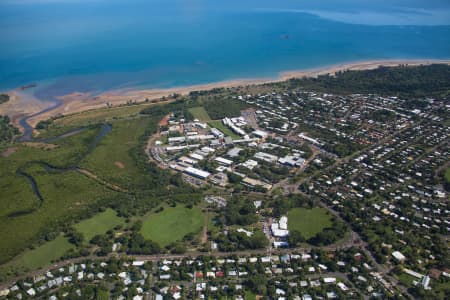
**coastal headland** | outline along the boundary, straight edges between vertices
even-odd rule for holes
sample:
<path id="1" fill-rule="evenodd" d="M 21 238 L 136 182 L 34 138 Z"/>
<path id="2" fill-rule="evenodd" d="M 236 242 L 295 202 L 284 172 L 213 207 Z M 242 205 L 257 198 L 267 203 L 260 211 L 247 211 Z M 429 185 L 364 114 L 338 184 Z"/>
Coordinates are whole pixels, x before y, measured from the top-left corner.
<path id="1" fill-rule="evenodd" d="M 13 122 L 21 131 L 25 130 L 24 126 L 24 121 L 33 128 L 40 122 L 56 116 L 67 115 L 100 108 L 107 106 L 116 106 L 125 104 L 130 102 L 137 103 L 146 101 L 157 100 L 174 94 L 185 95 L 193 91 L 197 91 L 208 90 L 216 88 L 229 88 L 250 85 L 256 85 L 274 82 L 284 81 L 292 78 L 313 77 L 328 74 L 332 75 L 339 71 L 354 70 L 364 70 L 375 69 L 381 66 L 391 67 L 401 65 L 408 65 L 413 66 L 435 64 L 450 64 L 450 60 L 423 59 L 411 60 L 383 60 L 361 61 L 337 64 L 329 66 L 300 70 L 281 72 L 277 78 L 271 78 L 237 79 L 204 84 L 158 89 L 115 89 L 94 96 L 90 93 L 75 92 L 70 94 L 58 96 L 58 102 L 46 101 L 23 92 L 21 87 L 7 92 L 11 97 L 12 100 L 0 106 L 0 115 L 9 115 Z"/>

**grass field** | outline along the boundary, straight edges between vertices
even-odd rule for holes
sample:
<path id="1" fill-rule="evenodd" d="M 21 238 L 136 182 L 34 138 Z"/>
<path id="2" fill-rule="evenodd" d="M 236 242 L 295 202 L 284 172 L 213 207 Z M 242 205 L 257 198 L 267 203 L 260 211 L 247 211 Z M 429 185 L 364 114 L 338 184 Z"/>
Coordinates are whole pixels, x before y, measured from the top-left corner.
<path id="1" fill-rule="evenodd" d="M 180 206 L 175 207 L 168 207 L 161 212 L 156 214 L 154 213 L 150 214 L 145 217 L 141 231 L 142 235 L 147 239 L 156 242 L 161 246 L 164 247 L 174 242 L 181 240 L 186 234 L 193 233 L 198 233 L 202 229 L 204 222 L 204 218 L 200 209 L 195 207 L 190 209 Z"/>
<path id="2" fill-rule="evenodd" d="M 449 182 L 450 184 L 450 168 L 447 168 L 445 172 L 445 178 L 448 184 Z"/>
<path id="3" fill-rule="evenodd" d="M 24 252 L 21 256 L 7 264 L 0 267 L 0 273 L 4 274 L 4 275 L 18 271 L 22 271 L 31 270 L 43 267 L 49 265 L 53 261 L 58 259 L 64 255 L 68 250 L 74 248 L 63 235 L 59 235 L 56 239 L 45 243 L 35 249 Z"/>
<path id="4" fill-rule="evenodd" d="M 207 122 L 211 121 L 211 119 L 207 112 L 204 108 L 200 106 L 201 107 L 194 107 L 189 109 L 189 111 L 193 116 L 195 118 L 203 122 Z"/>
<path id="5" fill-rule="evenodd" d="M 124 223 L 124 218 L 118 217 L 115 211 L 109 208 L 108 209 L 88 219 L 82 221 L 76 224 L 74 228 L 84 236 L 84 241 L 88 242 L 96 235 L 105 234 L 108 230 L 112 229 L 116 226 Z"/>
<path id="6" fill-rule="evenodd" d="M 221 131 L 222 132 L 227 136 L 230 136 L 233 140 L 236 139 L 240 139 L 240 136 L 236 134 L 223 124 L 221 120 L 212 120 L 214 121 L 209 121 L 208 124 L 210 127 L 214 127 Z"/>
<path id="7" fill-rule="evenodd" d="M 49 264 L 53 261 L 59 259 L 66 252 L 74 247 L 63 235 L 59 235 L 57 238 L 40 246 L 35 249 L 25 252 L 20 261 L 26 267 L 32 269 L 41 267 Z"/>
<path id="8" fill-rule="evenodd" d="M 246 291 L 244 297 L 245 300 L 254 300 L 256 299 L 256 295 L 251 291 Z"/>
<path id="9" fill-rule="evenodd" d="M 327 211 L 323 208 L 314 208 L 310 209 L 304 208 L 292 208 L 288 213 L 288 230 L 296 230 L 300 231 L 305 239 L 313 237 L 324 229 L 332 226 L 331 217 L 327 213 Z"/>

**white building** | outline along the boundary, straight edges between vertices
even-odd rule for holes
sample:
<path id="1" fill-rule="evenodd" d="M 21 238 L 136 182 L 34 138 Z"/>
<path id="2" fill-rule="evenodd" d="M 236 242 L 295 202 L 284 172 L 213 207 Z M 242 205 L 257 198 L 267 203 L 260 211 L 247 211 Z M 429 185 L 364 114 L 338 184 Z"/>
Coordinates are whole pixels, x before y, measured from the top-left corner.
<path id="1" fill-rule="evenodd" d="M 392 256 L 399 262 L 403 262 L 407 259 L 406 258 L 400 251 L 394 251 L 393 253 L 392 251 Z"/>
<path id="2" fill-rule="evenodd" d="M 216 157 L 214 160 L 218 162 L 218 163 L 222 165 L 229 166 L 233 163 L 233 161 L 220 157 Z"/>
<path id="3" fill-rule="evenodd" d="M 262 160 L 270 163 L 274 163 L 277 162 L 278 158 L 277 156 L 263 152 L 258 152 L 253 156 L 257 159 Z"/>
<path id="4" fill-rule="evenodd" d="M 189 175 L 202 179 L 206 179 L 211 175 L 209 172 L 198 169 L 192 167 L 188 167 L 183 171 Z"/>
<path id="5" fill-rule="evenodd" d="M 407 259 L 406 258 L 402 253 L 398 251 L 394 251 L 392 254 L 393 257 L 399 262 L 403 262 Z"/>
<path id="6" fill-rule="evenodd" d="M 279 224 L 279 228 L 283 230 L 287 230 L 288 228 L 288 218 L 286 216 L 282 216 L 280 219 Z"/>
<path id="7" fill-rule="evenodd" d="M 264 131 L 260 130 L 256 130 L 252 132 L 252 134 L 260 138 L 264 138 L 268 136 L 268 133 Z"/>

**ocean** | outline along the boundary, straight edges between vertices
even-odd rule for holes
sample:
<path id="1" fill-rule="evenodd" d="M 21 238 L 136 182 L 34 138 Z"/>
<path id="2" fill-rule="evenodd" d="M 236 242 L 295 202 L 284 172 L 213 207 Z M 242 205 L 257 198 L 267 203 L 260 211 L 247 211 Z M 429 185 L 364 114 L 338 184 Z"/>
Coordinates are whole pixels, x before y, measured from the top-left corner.
<path id="1" fill-rule="evenodd" d="M 380 59 L 450 59 L 450 2 L 437 0 L 397 0 L 387 1 L 345 0 L 340 1 L 322 0 L 311 1 L 299 0 L 222 1 L 212 0 L 35 0 L 0 0 L 0 90 L 5 91 L 29 84 L 38 84 L 33 93 L 40 99 L 47 99 L 77 91 L 98 93 L 112 89 L 127 88 L 162 88 L 206 83 L 234 79 L 277 77 L 279 72 L 320 67 L 347 62 Z"/>

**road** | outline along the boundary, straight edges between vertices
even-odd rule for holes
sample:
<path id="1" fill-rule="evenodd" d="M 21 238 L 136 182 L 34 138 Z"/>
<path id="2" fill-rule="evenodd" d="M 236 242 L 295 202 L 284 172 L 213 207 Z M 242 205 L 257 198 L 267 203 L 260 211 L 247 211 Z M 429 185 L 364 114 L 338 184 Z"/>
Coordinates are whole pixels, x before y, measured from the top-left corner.
<path id="1" fill-rule="evenodd" d="M 349 248 L 358 245 L 348 242 L 344 244 L 332 245 L 325 247 L 301 247 L 297 248 L 275 249 L 271 247 L 263 249 L 231 252 L 204 252 L 194 251 L 179 255 L 167 254 L 145 255 L 129 255 L 122 253 L 110 253 L 109 255 L 101 257 L 93 255 L 69 259 L 61 261 L 38 270 L 32 271 L 4 282 L 0 284 L 0 290 L 10 287 L 15 282 L 28 277 L 36 277 L 45 274 L 47 271 L 57 269 L 68 266 L 68 265 L 80 263 L 86 260 L 106 260 L 110 258 L 128 258 L 134 260 L 151 261 L 155 262 L 166 259 L 169 260 L 198 257 L 199 256 L 225 257 L 235 255 L 240 256 L 263 255 L 273 255 L 290 254 L 296 252 L 301 253 L 305 253 L 309 252 L 313 249 L 323 249 L 327 251 L 335 251 Z"/>

